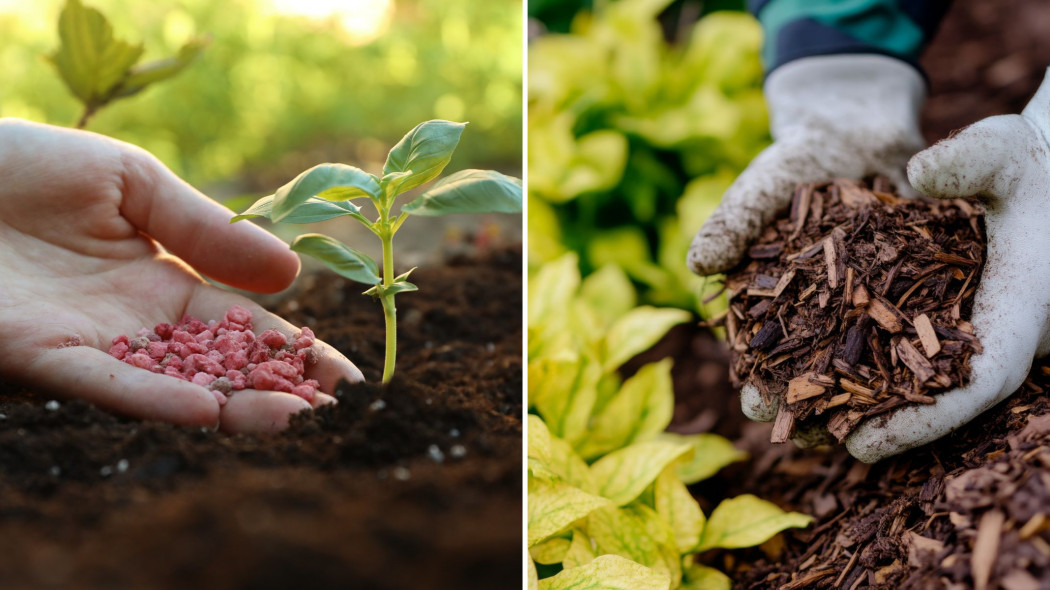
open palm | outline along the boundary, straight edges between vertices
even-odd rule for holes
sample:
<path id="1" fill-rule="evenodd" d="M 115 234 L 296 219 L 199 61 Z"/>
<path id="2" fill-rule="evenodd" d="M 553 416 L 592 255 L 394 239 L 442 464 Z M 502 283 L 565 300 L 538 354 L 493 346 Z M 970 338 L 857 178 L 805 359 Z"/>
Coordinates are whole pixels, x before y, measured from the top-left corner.
<path id="1" fill-rule="evenodd" d="M 286 426 L 289 414 L 311 407 L 305 400 L 287 393 L 243 390 L 221 407 L 212 391 L 188 382 L 133 367 L 106 355 L 112 337 L 164 322 L 176 322 L 186 313 L 205 320 L 218 319 L 235 303 L 252 311 L 256 333 L 271 327 L 291 335 L 295 328 L 244 297 L 207 284 L 193 269 L 227 285 L 258 292 L 276 292 L 288 286 L 298 273 L 298 258 L 281 241 L 251 224 L 228 225 L 231 212 L 188 186 L 145 151 L 101 136 L 10 119 L 0 119 L 0 300 L 0 375 L 42 390 L 75 396 L 125 414 L 181 424 L 219 425 L 230 431 L 274 430 Z M 318 340 L 319 363 L 307 368 L 307 377 L 317 379 L 325 391 L 332 391 L 338 379 L 361 380 L 361 373 L 348 359 Z M 320 394 L 314 404 L 333 402 L 332 397 Z"/>

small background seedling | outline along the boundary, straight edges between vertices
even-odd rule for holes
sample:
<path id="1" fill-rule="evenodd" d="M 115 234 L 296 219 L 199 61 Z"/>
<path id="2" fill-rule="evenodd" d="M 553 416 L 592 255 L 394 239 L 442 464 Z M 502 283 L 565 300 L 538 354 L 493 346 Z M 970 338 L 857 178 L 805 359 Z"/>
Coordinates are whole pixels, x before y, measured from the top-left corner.
<path id="1" fill-rule="evenodd" d="M 207 38 L 200 37 L 189 40 L 173 57 L 139 64 L 145 49 L 142 44 L 133 44 L 114 37 L 112 27 L 107 18 L 98 10 L 85 6 L 78 0 L 68 0 L 60 15 L 58 28 L 60 40 L 59 48 L 47 57 L 54 66 L 69 90 L 85 106 L 75 127 L 84 128 L 90 119 L 99 109 L 116 100 L 137 94 L 153 83 L 173 77 L 190 64 L 210 42 Z"/>
<path id="2" fill-rule="evenodd" d="M 331 163 L 321 164 L 304 172 L 273 194 L 259 200 L 243 213 L 232 218 L 231 223 L 247 218 L 264 217 L 276 222 L 306 224 L 344 216 L 354 218 L 380 239 L 382 246 L 382 268 L 370 257 L 328 236 L 314 233 L 300 235 L 290 244 L 293 250 L 314 257 L 341 276 L 371 286 L 365 293 L 379 299 L 384 309 L 386 328 L 386 345 L 383 382 L 388 383 L 393 376 L 396 357 L 396 310 L 394 298 L 399 293 L 418 290 L 408 279 L 412 270 L 394 277 L 393 237 L 409 216 L 437 216 L 456 213 L 520 213 L 522 209 L 522 188 L 520 180 L 489 170 L 463 170 L 449 175 L 394 213 L 393 207 L 398 196 L 437 178 L 450 160 L 467 123 L 433 120 L 419 124 L 389 151 L 381 178 L 350 165 Z M 377 209 L 378 218 L 369 220 L 352 200 L 367 197 Z"/>

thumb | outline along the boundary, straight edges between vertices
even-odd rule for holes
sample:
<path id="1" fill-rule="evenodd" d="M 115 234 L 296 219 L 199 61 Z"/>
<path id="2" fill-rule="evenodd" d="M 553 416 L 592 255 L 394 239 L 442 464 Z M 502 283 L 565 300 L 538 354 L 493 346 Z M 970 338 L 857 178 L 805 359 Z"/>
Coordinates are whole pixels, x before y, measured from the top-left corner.
<path id="1" fill-rule="evenodd" d="M 942 199 L 958 198 L 979 195 L 994 201 L 1013 193 L 1014 186 L 1033 156 L 1044 152 L 1040 135 L 1025 118 L 1017 115 L 1004 115 L 985 119 L 970 126 L 914 156 L 908 163 L 908 177 L 913 187 L 930 197 Z"/>

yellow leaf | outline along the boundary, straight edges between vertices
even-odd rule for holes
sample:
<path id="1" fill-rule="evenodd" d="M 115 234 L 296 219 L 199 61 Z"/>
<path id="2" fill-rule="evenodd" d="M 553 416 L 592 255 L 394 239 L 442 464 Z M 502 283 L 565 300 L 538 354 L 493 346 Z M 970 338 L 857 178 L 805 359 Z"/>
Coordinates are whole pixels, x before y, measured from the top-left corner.
<path id="1" fill-rule="evenodd" d="M 693 450 L 688 444 L 663 441 L 651 441 L 631 445 L 608 454 L 593 464 L 591 470 L 598 493 L 618 505 L 627 504 L 639 496 L 645 488 L 649 486 L 666 467 Z"/>
<path id="2" fill-rule="evenodd" d="M 606 264 L 584 279 L 579 291 L 579 298 L 596 313 L 601 322 L 598 327 L 603 332 L 607 330 L 614 320 L 629 312 L 636 304 L 636 290 L 620 266 L 613 264 Z M 530 210 L 529 222 L 532 223 L 532 215 Z"/>
<path id="3" fill-rule="evenodd" d="M 562 358 L 540 359 L 529 363 L 529 405 L 535 407 L 542 416 L 552 435 L 565 439 L 571 443 L 579 439 L 585 432 L 597 395 L 597 385 L 601 375 L 601 368 L 598 363 L 584 356 Z"/>
<path id="4" fill-rule="evenodd" d="M 732 581 L 727 575 L 716 569 L 702 565 L 695 564 L 688 567 L 685 571 L 684 575 L 685 579 L 681 588 L 691 590 L 732 590 Z"/>
<path id="5" fill-rule="evenodd" d="M 698 544 L 705 522 L 705 517 L 699 505 L 676 474 L 675 465 L 666 467 L 657 479 L 654 486 L 654 498 L 655 510 L 669 525 L 673 533 L 679 553 L 687 553 Z"/>
<path id="6" fill-rule="evenodd" d="M 528 570 L 528 590 L 538 590 L 538 573 L 535 566 L 535 563 L 526 555 L 526 559 Z"/>
<path id="7" fill-rule="evenodd" d="M 583 518 L 596 509 L 610 504 L 608 500 L 588 493 L 563 482 L 545 480 L 530 478 L 528 484 L 528 546 L 532 547 L 566 530 L 575 522 Z"/>
<path id="8" fill-rule="evenodd" d="M 590 493 L 595 493 L 595 487 L 590 468 L 567 442 L 553 436 L 550 440 L 550 459 L 549 466 L 550 470 L 567 483 Z"/>
<path id="9" fill-rule="evenodd" d="M 581 281 L 577 256 L 573 253 L 569 253 L 554 261 L 544 265 L 528 280 L 528 323 L 530 327 L 540 323 L 555 321 L 565 315 Z"/>
<path id="10" fill-rule="evenodd" d="M 554 537 L 529 548 L 529 553 L 532 559 L 537 563 L 548 565 L 553 564 L 561 563 L 569 549 L 571 543 L 570 539 L 559 537 Z"/>
<path id="11" fill-rule="evenodd" d="M 810 516 L 793 512 L 787 513 L 774 504 L 749 494 L 745 494 L 722 502 L 711 513 L 696 551 L 700 552 L 713 548 L 722 548 L 731 549 L 756 546 L 766 541 L 783 530 L 789 528 L 804 528 L 814 521 Z"/>
<path id="12" fill-rule="evenodd" d="M 527 462 L 529 471 L 535 476 L 549 478 L 554 477 L 554 473 L 550 469 L 549 465 L 551 460 L 550 439 L 550 433 L 543 421 L 540 417 L 530 414 L 527 419 L 528 444 L 527 449 Z"/>
<path id="13" fill-rule="evenodd" d="M 597 416 L 592 418 L 588 434 L 579 449 L 580 454 L 588 460 L 636 442 L 643 442 L 651 439 L 667 427 L 672 417 L 674 406 L 673 385 L 671 375 L 672 359 L 667 358 L 658 362 L 645 365 L 633 376 L 624 382 L 619 391 Z"/>
<path id="14" fill-rule="evenodd" d="M 588 515 L 584 527 L 594 546 L 596 555 L 618 555 L 667 574 L 672 586 L 676 588 L 681 579 L 681 565 L 673 534 L 663 520 L 649 507 L 637 503 L 623 508 L 606 507 L 595 510 Z"/>
<path id="15" fill-rule="evenodd" d="M 679 478 L 686 484 L 692 484 L 708 478 L 727 465 L 734 462 L 746 460 L 749 456 L 746 452 L 735 448 L 730 441 L 718 435 L 707 433 L 691 435 L 680 435 L 672 433 L 661 433 L 657 439 L 679 443 L 684 442 L 690 444 L 694 450 L 694 454 L 690 460 L 679 463 L 676 468 Z"/>
<path id="16" fill-rule="evenodd" d="M 671 586 L 666 574 L 658 572 L 625 558 L 613 555 L 604 555 L 583 566 L 564 570 L 558 574 L 539 582 L 538 590 L 668 590 Z"/>
<path id="17" fill-rule="evenodd" d="M 692 315 L 681 309 L 661 309 L 648 306 L 642 306 L 632 310 L 619 319 L 610 329 L 605 339 L 604 366 L 607 370 L 614 370 L 628 360 L 651 347 L 665 335 L 673 326 L 690 320 Z"/>
<path id="18" fill-rule="evenodd" d="M 594 543 L 586 533 L 578 528 L 573 530 L 571 543 L 562 563 L 563 567 L 567 569 L 582 566 L 594 560 L 596 556 Z"/>

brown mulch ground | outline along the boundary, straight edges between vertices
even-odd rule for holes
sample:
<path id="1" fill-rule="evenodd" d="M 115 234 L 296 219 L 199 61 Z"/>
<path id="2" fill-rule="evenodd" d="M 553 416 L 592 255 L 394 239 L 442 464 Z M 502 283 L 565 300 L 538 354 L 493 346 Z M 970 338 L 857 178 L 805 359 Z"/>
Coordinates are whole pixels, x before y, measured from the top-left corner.
<path id="1" fill-rule="evenodd" d="M 729 467 L 715 477 L 690 488 L 707 509 L 722 498 L 747 492 L 772 500 L 781 506 L 815 515 L 816 523 L 806 530 L 786 532 L 761 548 L 700 556 L 729 572 L 739 589 L 972 588 L 1031 590 L 1050 587 L 1050 404 L 1045 390 L 1050 386 L 1050 365 L 1037 363 L 1030 378 L 1018 392 L 965 427 L 938 442 L 869 467 L 851 458 L 842 447 L 799 450 L 791 444 L 771 445 L 768 441 L 772 425 L 744 422 L 729 387 L 727 370 L 715 379 L 711 360 L 727 353 L 710 351 L 712 337 L 697 329 L 680 329 L 661 345 L 676 358 L 676 431 L 713 431 L 728 436 L 753 455 L 750 461 Z M 924 131 L 931 142 L 988 115 L 1019 113 L 1041 82 L 1050 58 L 1050 3 L 1033 0 L 957 0 L 923 60 L 931 80 L 931 96 L 924 111 Z"/>
<path id="2" fill-rule="evenodd" d="M 456 258 L 445 266 L 419 269 L 412 276 L 421 291 L 398 298 L 400 316 L 398 374 L 388 388 L 379 387 L 384 332 L 381 308 L 356 285 L 329 275 L 307 277 L 275 310 L 294 324 L 307 326 L 358 364 L 371 383 L 341 386 L 338 405 L 296 418 L 291 428 L 277 436 L 234 435 L 120 418 L 80 402 L 62 402 L 56 410 L 45 407 L 46 398 L 0 381 L 0 588 L 377 588 L 519 588 L 521 576 L 522 303 L 521 248 L 493 251 L 479 260 Z"/>

